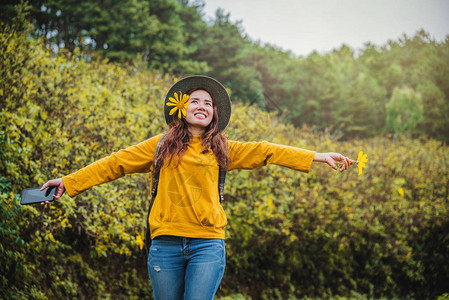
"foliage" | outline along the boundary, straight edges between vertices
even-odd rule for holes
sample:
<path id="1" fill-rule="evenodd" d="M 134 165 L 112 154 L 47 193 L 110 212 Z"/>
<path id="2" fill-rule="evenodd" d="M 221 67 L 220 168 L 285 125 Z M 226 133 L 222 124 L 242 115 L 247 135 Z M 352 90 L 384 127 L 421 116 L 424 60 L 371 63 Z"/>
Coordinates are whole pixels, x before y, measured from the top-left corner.
<path id="1" fill-rule="evenodd" d="M 369 161 L 363 175 L 358 176 L 355 168 L 348 172 L 336 176 L 325 166 L 313 166 L 311 174 L 303 177 L 288 169 L 272 166 L 252 171 L 243 171 L 229 174 L 225 206 L 229 217 L 228 234 L 228 263 L 226 289 L 235 292 L 244 291 L 258 298 L 265 294 L 270 299 L 285 299 L 287 295 L 328 297 L 338 295 L 350 295 L 353 290 L 371 297 L 431 299 L 447 291 L 445 284 L 448 270 L 444 261 L 449 255 L 447 244 L 449 185 L 448 155 L 447 146 L 434 140 L 402 138 L 396 141 L 381 137 L 365 140 L 337 143 L 327 135 L 319 136 L 306 130 L 298 131 L 278 123 L 277 118 L 260 120 L 260 124 L 245 124 L 248 119 L 257 120 L 251 109 L 245 108 L 250 117 L 243 120 L 231 119 L 231 135 L 243 140 L 265 139 L 324 152 L 330 149 L 337 149 L 355 159 L 360 148 L 368 155 Z M 438 260 L 441 269 L 436 271 L 435 264 Z M 276 297 L 276 289 L 282 296 Z"/>
<path id="2" fill-rule="evenodd" d="M 387 130 L 388 130 L 394 133 L 403 133 L 408 132 L 417 127 L 417 126 L 421 120 L 423 112 L 422 105 L 422 101 L 420 95 L 416 93 L 411 89 L 407 88 L 401 89 L 395 88 L 393 92 L 391 100 L 387 104 L 386 108 L 387 112 Z"/>
<path id="3" fill-rule="evenodd" d="M 290 299 L 309 297 L 336 298 L 345 297 L 434 299 L 448 294 L 449 178 L 447 145 L 431 138 L 379 137 L 342 142 L 329 135 L 304 127 L 298 129 L 284 122 L 288 115 L 263 112 L 254 105 L 235 104 L 227 135 L 234 140 L 264 140 L 325 152 L 333 149 L 355 158 L 360 150 L 368 155 L 369 161 L 362 175 L 358 177 L 356 167 L 338 176 L 326 166 L 314 164 L 308 176 L 274 165 L 251 171 L 233 171 L 228 174 L 224 206 L 229 218 L 227 230 L 227 269 L 219 296 L 229 299 Z M 102 60 L 85 60 L 79 50 L 52 54 L 41 39 L 33 40 L 30 34 L 3 24 L 0 33 L 0 240 L 0 289 L 2 298 L 58 299 L 63 298 L 152 298 L 144 255 L 139 246 L 139 237 L 143 234 L 149 189 L 149 174 L 132 175 L 92 189 L 73 199 L 66 196 L 49 207 L 19 205 L 20 192 L 23 188 L 42 185 L 48 179 L 65 175 L 115 151 L 162 132 L 165 126 L 161 108 L 166 91 L 176 78 L 147 70 L 144 64 L 117 64 Z M 425 81 L 420 86 L 408 85 L 421 94 L 424 108 L 427 100 L 442 101 L 445 91 L 432 81 Z M 377 98 L 394 92 L 395 86 L 379 89 L 381 76 L 360 77 L 354 75 L 358 84 L 378 91 Z M 320 91 L 316 99 L 325 100 L 330 89 Z M 299 74 L 298 80 L 323 81 L 305 75 Z M 328 79 L 339 83 L 339 76 L 324 72 Z M 335 67 L 329 54 L 323 66 Z M 322 62 L 320 55 L 313 55 L 317 62 Z M 308 62 L 307 67 L 316 72 L 312 63 Z M 341 60 L 352 57 L 348 52 Z M 280 57 L 272 55 L 273 62 Z"/>
<path id="4" fill-rule="evenodd" d="M 42 185 L 49 178 L 62 176 L 114 151 L 142 140 L 161 131 L 165 125 L 159 106 L 148 104 L 163 98 L 163 94 L 172 81 L 169 77 L 161 77 L 155 74 L 140 72 L 141 66 L 129 66 L 124 69 L 101 60 L 88 63 L 76 54 L 65 53 L 52 57 L 39 41 L 32 41 L 25 36 L 2 26 L 1 41 L 1 126 L 2 222 L 2 250 L 11 264 L 17 256 L 17 262 L 3 272 L 1 291 L 12 297 L 20 297 L 38 293 L 50 298 L 64 298 L 82 294 L 89 298 L 100 296 L 128 293 L 150 295 L 145 267 L 137 264 L 145 259 L 141 257 L 136 237 L 143 234 L 143 221 L 148 189 L 146 175 L 131 177 L 86 193 L 76 201 L 66 198 L 59 202 L 48 212 L 38 207 L 22 207 L 18 205 L 19 191 L 26 187 Z M 136 271 L 119 272 L 131 265 L 141 270 L 139 277 Z M 130 283 L 136 287 L 121 292 L 121 287 Z M 7 274 L 16 274 L 20 280 L 15 280 Z M 117 277 L 107 279 L 107 274 L 117 274 Z M 105 193 L 110 193 L 110 197 L 101 197 Z M 113 260 L 120 268 L 113 266 Z"/>

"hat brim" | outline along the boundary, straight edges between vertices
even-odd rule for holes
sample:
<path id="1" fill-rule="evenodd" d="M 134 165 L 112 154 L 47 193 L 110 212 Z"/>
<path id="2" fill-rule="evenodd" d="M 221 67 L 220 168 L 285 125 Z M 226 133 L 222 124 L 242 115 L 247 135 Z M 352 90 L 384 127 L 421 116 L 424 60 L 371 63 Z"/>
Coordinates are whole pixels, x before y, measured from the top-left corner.
<path id="1" fill-rule="evenodd" d="M 172 122 L 173 118 L 176 114 L 170 115 L 169 113 L 172 107 L 166 105 L 170 97 L 174 97 L 174 93 L 181 91 L 183 94 L 195 88 L 205 89 L 213 98 L 217 107 L 218 117 L 218 130 L 224 130 L 229 122 L 231 114 L 231 102 L 230 97 L 223 85 L 216 80 L 210 77 L 202 75 L 194 75 L 192 76 L 186 77 L 176 82 L 169 90 L 165 98 L 164 105 L 164 114 L 167 125 Z"/>

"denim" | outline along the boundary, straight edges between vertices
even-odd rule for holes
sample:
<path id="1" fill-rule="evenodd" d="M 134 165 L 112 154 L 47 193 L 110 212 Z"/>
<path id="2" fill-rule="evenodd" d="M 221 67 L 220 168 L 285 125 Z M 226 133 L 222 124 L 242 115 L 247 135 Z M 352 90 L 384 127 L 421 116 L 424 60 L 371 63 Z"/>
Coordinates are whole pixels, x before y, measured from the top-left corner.
<path id="1" fill-rule="evenodd" d="M 225 247 L 224 240 L 220 239 L 209 239 L 189 238 L 169 236 L 161 236 L 152 240 L 148 260 L 148 269 L 155 300 L 174 300 L 178 299 L 191 300 L 195 299 L 202 300 L 213 299 L 221 281 L 225 270 Z"/>

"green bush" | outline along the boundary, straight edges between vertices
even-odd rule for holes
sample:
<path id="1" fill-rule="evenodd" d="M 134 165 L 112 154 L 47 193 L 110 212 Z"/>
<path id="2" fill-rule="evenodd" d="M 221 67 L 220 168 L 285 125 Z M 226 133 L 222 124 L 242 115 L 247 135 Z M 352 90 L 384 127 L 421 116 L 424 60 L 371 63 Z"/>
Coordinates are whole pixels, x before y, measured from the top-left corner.
<path id="1" fill-rule="evenodd" d="M 235 292 L 234 286 L 249 288 L 251 295 L 259 295 L 264 289 L 281 291 L 283 299 L 287 294 L 328 297 L 335 295 L 348 295 L 354 290 L 372 297 L 394 297 L 433 298 L 447 290 L 448 268 L 445 262 L 449 255 L 447 244 L 449 223 L 447 218 L 448 206 L 449 175 L 446 161 L 449 157 L 447 146 L 433 140 L 412 140 L 404 138 L 395 141 L 385 138 L 380 138 L 342 143 L 334 143 L 327 137 L 306 138 L 310 144 L 306 146 L 321 151 L 336 149 L 355 158 L 359 149 L 368 154 L 369 161 L 365 172 L 359 176 L 355 170 L 336 175 L 326 166 L 313 166 L 311 174 L 303 176 L 292 171 L 275 166 L 257 170 L 251 174 L 245 171 L 233 174 L 229 186 L 236 188 L 228 193 L 225 205 L 229 216 L 228 237 L 228 272 L 234 275 L 226 287 Z M 301 132 L 295 136 L 301 138 Z"/>
<path id="2" fill-rule="evenodd" d="M 48 209 L 37 206 L 18 206 L 20 190 L 27 187 L 39 186 L 49 179 L 65 175 L 93 161 L 121 148 L 138 142 L 163 130 L 165 124 L 160 109 L 154 103 L 159 100 L 173 79 L 166 76 L 139 71 L 140 66 L 120 66 L 101 61 L 86 62 L 79 53 L 63 53 L 53 55 L 41 45 L 40 41 L 29 39 L 27 35 L 2 26 L 0 55 L 2 60 L 1 67 L 0 95 L 1 99 L 0 135 L 2 213 L 2 257 L 9 263 L 2 264 L 2 292 L 12 297 L 24 295 L 33 297 L 64 298 L 83 295 L 89 298 L 118 294 L 149 295 L 150 288 L 145 266 L 139 263 L 144 261 L 136 237 L 142 236 L 148 189 L 148 175 L 125 178 L 106 186 L 91 190 L 75 201 L 66 196 Z M 119 269 L 110 266 L 114 262 L 119 266 L 133 266 L 129 272 L 116 273 Z"/>
<path id="3" fill-rule="evenodd" d="M 448 146 L 428 138 L 386 137 L 338 142 L 328 135 L 315 132 L 309 128 L 297 129 L 284 123 L 284 116 L 263 112 L 255 107 L 234 103 L 231 123 L 227 130 L 229 138 L 235 140 L 264 140 L 320 151 L 339 151 L 355 159 L 359 150 L 367 153 L 369 161 L 363 174 L 359 176 L 355 167 L 339 175 L 324 165 L 314 165 L 308 176 L 276 165 L 249 171 L 233 171 L 228 174 L 224 206 L 229 218 L 227 230 L 227 268 L 219 296 L 234 299 L 291 299 L 309 297 L 348 297 L 433 299 L 448 292 L 449 228 L 448 202 L 449 198 Z M 42 185 L 48 179 L 65 175 L 115 151 L 162 132 L 165 126 L 161 107 L 166 90 L 177 78 L 151 72 L 139 65 L 119 65 L 101 61 L 87 61 L 79 52 L 54 54 L 25 34 L 2 25 L 0 36 L 0 155 L 1 159 L 0 194 L 2 203 L 0 210 L 0 290 L 3 298 L 57 299 L 66 298 L 151 298 L 151 288 L 139 239 L 143 234 L 149 190 L 149 174 L 133 175 L 93 188 L 74 199 L 65 196 L 49 207 L 19 205 L 20 192 L 23 188 Z"/>

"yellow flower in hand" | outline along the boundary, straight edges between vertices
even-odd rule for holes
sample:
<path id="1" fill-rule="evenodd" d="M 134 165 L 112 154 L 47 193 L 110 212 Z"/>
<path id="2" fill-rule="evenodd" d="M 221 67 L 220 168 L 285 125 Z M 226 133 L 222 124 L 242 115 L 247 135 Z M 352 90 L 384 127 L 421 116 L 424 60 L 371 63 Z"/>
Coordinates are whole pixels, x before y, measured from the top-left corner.
<path id="1" fill-rule="evenodd" d="M 360 176 L 362 174 L 362 170 L 365 166 L 366 168 L 366 162 L 368 161 L 367 156 L 365 153 L 364 155 L 362 151 L 360 151 L 358 155 L 358 160 L 357 162 L 359 173 Z"/>
<path id="2" fill-rule="evenodd" d="M 177 110 L 178 112 L 178 118 L 181 119 L 181 118 L 186 116 L 186 108 L 191 104 L 187 102 L 189 98 L 189 95 L 184 94 L 184 96 L 180 91 L 179 93 L 179 99 L 177 93 L 174 93 L 174 98 L 172 97 L 169 98 L 169 102 L 167 102 L 166 106 L 173 106 L 175 107 L 170 110 L 169 115 L 173 115 Z"/>

